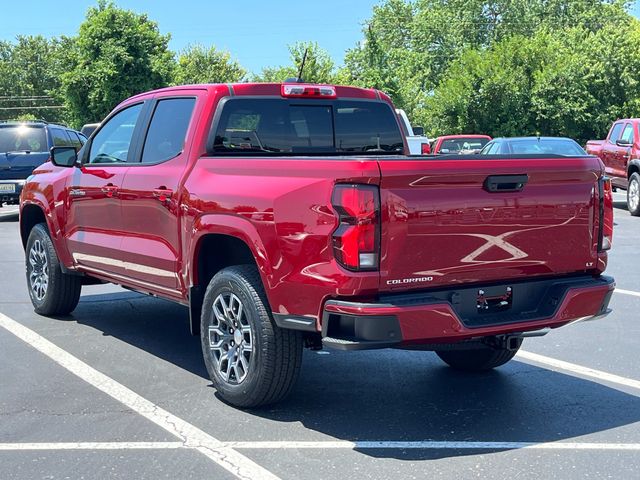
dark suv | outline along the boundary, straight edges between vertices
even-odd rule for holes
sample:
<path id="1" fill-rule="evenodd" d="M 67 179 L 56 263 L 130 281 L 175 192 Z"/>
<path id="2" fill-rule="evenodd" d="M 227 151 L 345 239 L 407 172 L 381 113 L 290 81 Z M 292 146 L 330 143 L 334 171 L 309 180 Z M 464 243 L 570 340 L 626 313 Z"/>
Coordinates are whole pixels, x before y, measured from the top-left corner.
<path id="1" fill-rule="evenodd" d="M 35 168 L 48 160 L 49 156 L 49 149 L 54 146 L 72 146 L 79 150 L 86 141 L 86 137 L 80 133 L 65 126 L 52 124 L 39 120 L 37 121 L 0 121 L 0 207 L 3 203 L 10 204 L 17 204 L 22 187 Z"/>

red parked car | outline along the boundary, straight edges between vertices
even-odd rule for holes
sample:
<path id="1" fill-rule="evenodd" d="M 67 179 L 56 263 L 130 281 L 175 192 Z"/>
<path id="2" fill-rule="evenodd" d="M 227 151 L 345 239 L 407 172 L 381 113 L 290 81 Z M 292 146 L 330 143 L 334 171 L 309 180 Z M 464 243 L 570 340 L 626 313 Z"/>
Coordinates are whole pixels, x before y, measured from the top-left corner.
<path id="1" fill-rule="evenodd" d="M 587 142 L 586 149 L 587 153 L 598 156 L 603 161 L 607 175 L 611 178 L 613 186 L 627 191 L 627 203 L 629 212 L 635 216 L 640 216 L 640 131 L 639 127 L 640 119 L 623 119 L 614 122 L 605 140 L 592 140 Z"/>
<path id="2" fill-rule="evenodd" d="M 200 335 L 205 364 L 218 393 L 231 404 L 248 407 L 279 401 L 291 390 L 300 369 L 303 348 L 373 349 L 387 347 L 433 350 L 452 367 L 475 371 L 494 368 L 512 359 L 525 337 L 543 335 L 552 328 L 606 315 L 615 281 L 604 275 L 612 232 L 612 199 L 600 161 L 592 157 L 548 158 L 543 155 L 480 160 L 472 157 L 406 157 L 406 144 L 389 96 L 374 89 L 298 84 L 228 84 L 174 87 L 138 95 L 123 102 L 105 119 L 79 153 L 69 147 L 52 148 L 51 161 L 38 168 L 22 190 L 20 229 L 25 250 L 28 289 L 36 312 L 45 315 L 69 314 L 77 305 L 83 285 L 104 281 L 177 302 L 189 307 L 192 333 Z"/>
<path id="3" fill-rule="evenodd" d="M 462 134 L 460 135 L 450 135 L 437 137 L 433 142 L 433 146 L 431 150 L 431 154 L 470 154 L 479 153 L 486 144 L 493 139 L 489 135 L 466 134 Z"/>

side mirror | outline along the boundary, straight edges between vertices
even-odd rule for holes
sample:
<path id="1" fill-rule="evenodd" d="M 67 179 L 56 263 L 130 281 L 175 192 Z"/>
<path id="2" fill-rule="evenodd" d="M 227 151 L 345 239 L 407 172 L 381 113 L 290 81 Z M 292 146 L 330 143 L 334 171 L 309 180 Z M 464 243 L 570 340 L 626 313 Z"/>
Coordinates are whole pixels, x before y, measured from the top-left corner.
<path id="1" fill-rule="evenodd" d="M 420 126 L 412 126 L 412 131 L 413 129 L 414 136 L 424 136 L 424 127 Z"/>
<path id="2" fill-rule="evenodd" d="M 629 147 L 633 145 L 633 142 L 630 142 L 626 140 L 619 139 L 617 140 L 616 141 L 616 145 L 622 147 Z"/>
<path id="3" fill-rule="evenodd" d="M 446 148 L 441 148 L 439 153 L 444 154 L 446 154 L 450 153 L 450 149 Z"/>
<path id="4" fill-rule="evenodd" d="M 62 167 L 72 167 L 76 165 L 77 161 L 77 153 L 75 147 L 65 146 L 59 146 L 57 147 L 52 147 L 50 150 L 50 155 L 52 163 L 57 166 Z"/>

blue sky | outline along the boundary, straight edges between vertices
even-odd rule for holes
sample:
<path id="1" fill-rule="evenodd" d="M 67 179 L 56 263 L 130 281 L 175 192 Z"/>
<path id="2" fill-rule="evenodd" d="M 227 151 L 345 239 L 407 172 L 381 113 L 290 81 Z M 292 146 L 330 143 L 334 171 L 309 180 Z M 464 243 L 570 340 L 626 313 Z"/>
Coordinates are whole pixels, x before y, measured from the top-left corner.
<path id="1" fill-rule="evenodd" d="M 170 33 L 172 37 L 170 45 L 173 50 L 180 50 L 190 43 L 213 45 L 220 49 L 227 50 L 246 68 L 256 73 L 264 67 L 289 63 L 288 44 L 308 40 L 315 41 L 330 54 L 338 64 L 342 63 L 345 50 L 352 47 L 362 38 L 361 24 L 371 16 L 372 8 L 379 0 L 320 0 L 316 2 L 305 0 L 242 0 L 238 1 L 202 0 L 156 0 L 152 1 L 130 0 L 116 0 L 116 5 L 142 13 L 147 13 L 150 19 L 157 21 L 162 34 Z M 95 5 L 96 1 L 70 0 L 19 0 L 2 1 L 0 9 L 0 40 L 13 40 L 17 34 L 51 36 L 75 34 L 89 7 Z"/>
<path id="2" fill-rule="evenodd" d="M 361 29 L 363 22 L 371 17 L 372 9 L 380 0 L 271 0 L 246 0 L 242 1 L 198 0 L 115 0 L 119 6 L 142 13 L 147 13 L 150 18 L 158 22 L 161 32 L 173 35 L 170 46 L 174 50 L 180 50 L 190 43 L 199 43 L 227 50 L 246 68 L 253 72 L 258 72 L 264 67 L 289 63 L 287 45 L 298 41 L 313 40 L 329 52 L 338 65 L 342 63 L 345 50 L 354 46 L 362 37 Z M 0 17 L 0 40 L 12 40 L 19 34 L 52 36 L 63 35 L 74 35 L 84 18 L 87 8 L 97 2 L 80 0 L 11 0 L 2 2 Z M 640 6 L 637 1 L 631 12 L 640 17 Z"/>

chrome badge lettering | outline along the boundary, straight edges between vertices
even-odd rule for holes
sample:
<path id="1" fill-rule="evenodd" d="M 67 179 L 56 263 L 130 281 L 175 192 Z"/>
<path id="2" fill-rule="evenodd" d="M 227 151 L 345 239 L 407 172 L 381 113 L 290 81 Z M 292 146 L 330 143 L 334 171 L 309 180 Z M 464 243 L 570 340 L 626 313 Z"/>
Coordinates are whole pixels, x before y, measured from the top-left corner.
<path id="1" fill-rule="evenodd" d="M 409 278 L 399 279 L 387 280 L 386 284 L 389 285 L 410 284 L 414 283 L 429 282 L 433 281 L 433 277 L 431 276 L 427 276 L 425 277 L 421 277 Z"/>

